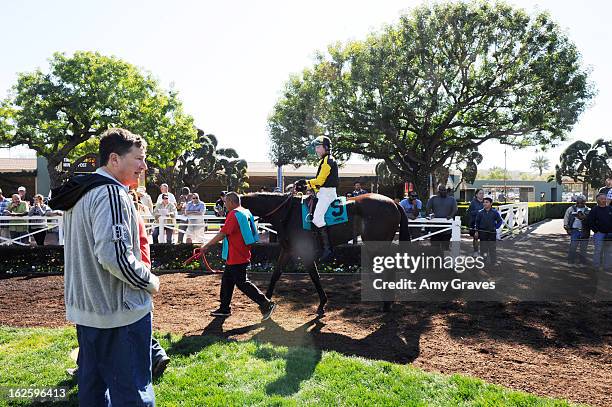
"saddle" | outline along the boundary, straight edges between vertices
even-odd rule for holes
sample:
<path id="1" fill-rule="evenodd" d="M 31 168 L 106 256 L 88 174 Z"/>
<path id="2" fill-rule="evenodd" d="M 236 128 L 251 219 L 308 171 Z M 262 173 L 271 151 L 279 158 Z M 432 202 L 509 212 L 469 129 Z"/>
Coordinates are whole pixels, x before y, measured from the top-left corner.
<path id="1" fill-rule="evenodd" d="M 346 208 L 346 197 L 339 197 L 331 203 L 325 215 L 325 222 L 327 226 L 329 226 L 348 222 L 348 214 Z M 314 212 L 318 199 L 311 195 L 302 198 L 302 218 L 303 228 L 306 230 L 311 230 L 311 225 Z"/>

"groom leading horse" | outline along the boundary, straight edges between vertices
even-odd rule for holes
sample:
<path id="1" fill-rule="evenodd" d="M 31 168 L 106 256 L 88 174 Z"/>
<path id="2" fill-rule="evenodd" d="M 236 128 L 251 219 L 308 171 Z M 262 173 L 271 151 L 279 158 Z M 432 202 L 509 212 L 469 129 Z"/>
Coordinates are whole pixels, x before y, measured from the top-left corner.
<path id="1" fill-rule="evenodd" d="M 322 256 L 316 257 L 319 250 L 318 239 L 313 239 L 313 233 L 303 228 L 302 209 L 302 197 L 291 194 L 273 193 L 252 193 L 242 196 L 242 206 L 248 209 L 262 221 L 270 223 L 276 231 L 280 245 L 280 252 L 269 285 L 266 295 L 271 300 L 274 288 L 282 273 L 284 268 L 291 258 L 300 258 L 313 281 L 320 301 L 317 312 L 320 316 L 324 315 L 327 296 L 322 287 L 317 267 L 317 260 L 328 260 L 332 254 L 331 247 L 351 241 L 355 243 L 360 235 L 363 241 L 392 241 L 399 228 L 399 237 L 401 241 L 409 240 L 408 221 L 403 209 L 388 197 L 377 194 L 365 194 L 350 200 L 342 208 L 347 214 L 347 222 L 330 226 L 325 224 L 324 217 L 328 207 L 336 197 L 335 189 L 338 184 L 338 169 L 334 159 L 329 153 L 332 145 L 327 137 L 319 137 L 314 141 L 320 160 L 316 178 L 307 181 L 303 180 L 297 182 L 295 190 L 299 190 L 307 186 L 316 191 L 319 199 L 313 217 L 313 223 L 321 236 Z"/>

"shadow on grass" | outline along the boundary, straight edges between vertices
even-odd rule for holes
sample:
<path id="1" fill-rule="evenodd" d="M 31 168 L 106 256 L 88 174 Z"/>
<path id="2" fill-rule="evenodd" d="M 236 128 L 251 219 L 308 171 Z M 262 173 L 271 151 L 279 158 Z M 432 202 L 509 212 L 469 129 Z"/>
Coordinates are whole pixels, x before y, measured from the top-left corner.
<path id="1" fill-rule="evenodd" d="M 301 383 L 311 377 L 321 359 L 323 351 L 333 351 L 346 355 L 385 360 L 397 363 L 410 363 L 418 357 L 420 336 L 428 328 L 430 318 L 416 318 L 414 323 L 409 328 L 405 326 L 401 330 L 398 325 L 397 316 L 392 313 L 385 316 L 382 323 L 375 331 L 360 339 L 333 332 L 321 332 L 325 324 L 317 317 L 290 331 L 272 320 L 265 322 L 227 330 L 223 330 L 224 318 L 215 318 L 208 324 L 200 335 L 185 336 L 171 345 L 168 351 L 169 355 L 190 355 L 198 352 L 215 343 L 231 341 L 233 336 L 241 335 L 255 331 L 251 339 L 256 342 L 288 347 L 288 351 L 281 356 L 285 359 L 285 375 L 267 385 L 266 392 L 270 395 L 291 395 L 298 391 Z M 260 348 L 254 356 L 267 360 L 281 357 L 267 348 Z"/>

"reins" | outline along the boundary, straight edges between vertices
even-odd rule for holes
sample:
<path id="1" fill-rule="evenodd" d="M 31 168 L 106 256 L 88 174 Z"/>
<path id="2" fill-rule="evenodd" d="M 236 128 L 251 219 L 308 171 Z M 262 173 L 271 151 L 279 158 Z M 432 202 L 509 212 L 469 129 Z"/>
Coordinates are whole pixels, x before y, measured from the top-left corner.
<path id="1" fill-rule="evenodd" d="M 285 205 L 293 198 L 293 194 L 289 192 L 287 198 L 276 207 L 272 210 L 266 214 L 261 216 L 260 218 L 267 218 L 275 213 L 279 210 Z"/>

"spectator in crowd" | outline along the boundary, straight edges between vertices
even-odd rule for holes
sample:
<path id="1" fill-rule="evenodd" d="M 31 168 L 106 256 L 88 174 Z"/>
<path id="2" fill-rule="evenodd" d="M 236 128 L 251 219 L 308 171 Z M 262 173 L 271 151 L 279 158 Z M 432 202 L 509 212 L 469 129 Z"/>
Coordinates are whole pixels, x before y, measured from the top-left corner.
<path id="1" fill-rule="evenodd" d="M 151 216 L 151 212 L 150 212 L 148 207 L 142 204 L 140 200 L 140 197 L 136 190 L 131 190 L 129 193 L 133 201 L 138 213 L 141 217 L 146 217 Z"/>
<path id="2" fill-rule="evenodd" d="M 593 266 L 596 268 L 604 268 L 612 267 L 612 205 L 607 205 L 606 196 L 602 193 L 597 194 L 597 205 L 590 212 L 587 218 L 587 224 L 594 233 L 594 251 Z"/>
<path id="3" fill-rule="evenodd" d="M 182 187 L 181 194 L 178 199 L 177 204 L 177 213 L 185 216 L 185 212 L 187 203 L 191 202 L 193 195 L 188 187 Z M 178 243 L 183 243 L 185 235 L 187 228 L 187 221 L 181 219 L 177 219 L 178 226 L 179 230 L 178 237 Z"/>
<path id="4" fill-rule="evenodd" d="M 138 186 L 136 189 L 136 193 L 138 194 L 140 202 L 149 209 L 149 214 L 153 212 L 154 207 L 151 196 L 146 192 L 146 188 L 142 186 Z"/>
<path id="5" fill-rule="evenodd" d="M 474 237 L 485 243 L 483 244 L 482 251 L 483 256 L 493 265 L 496 263 L 496 252 L 497 230 L 503 223 L 501 216 L 496 209 L 492 208 L 493 200 L 489 197 L 485 197 L 483 200 L 483 208 L 477 213 L 474 226 L 475 228 Z"/>
<path id="6" fill-rule="evenodd" d="M 570 245 L 568 255 L 568 260 L 570 263 L 574 263 L 576 259 L 577 248 L 580 246 L 581 261 L 586 260 L 586 251 L 590 235 L 590 231 L 586 222 L 586 220 L 590 210 L 586 205 L 586 200 L 584 196 L 580 195 L 576 197 L 576 203 L 567 209 L 564 216 L 564 228 L 570 236 Z"/>
<path id="7" fill-rule="evenodd" d="M 7 209 L 11 202 L 11 199 L 5 198 L 0 188 L 0 216 L 4 216 L 8 215 Z M 8 226 L 8 221 L 2 220 L 0 223 L 0 237 L 6 239 L 10 237 Z M 4 243 L 7 241 L 0 238 L 0 244 Z"/>
<path id="8" fill-rule="evenodd" d="M 224 217 L 227 215 L 227 211 L 225 201 L 226 191 L 222 191 L 220 194 L 219 199 L 215 202 L 215 206 L 214 211 L 215 211 L 215 215 L 219 217 Z"/>
<path id="9" fill-rule="evenodd" d="M 43 219 L 44 220 L 30 220 L 30 232 L 36 232 L 33 236 L 38 246 L 43 246 L 47 232 L 47 228 L 46 225 L 47 221 Z M 35 194 L 33 201 L 33 206 L 29 209 L 28 216 L 47 216 L 51 214 L 51 210 L 48 205 L 44 204 L 44 197 L 40 194 Z"/>
<path id="10" fill-rule="evenodd" d="M 448 194 L 448 192 L 445 186 L 439 183 L 438 188 L 438 194 L 433 196 L 427 201 L 426 210 L 428 214 L 433 214 L 435 218 L 453 219 L 458 210 L 457 203 L 454 196 Z M 436 234 L 431 237 L 431 242 L 442 242 L 440 246 L 442 250 L 448 250 L 449 246 L 449 242 L 452 236 L 452 231 L 446 231 L 441 233 Z"/>
<path id="11" fill-rule="evenodd" d="M 368 191 L 362 188 L 361 183 L 358 181 L 354 183 L 354 189 L 352 193 L 352 196 L 355 197 L 368 193 Z"/>
<path id="12" fill-rule="evenodd" d="M 276 307 L 275 303 L 266 297 L 248 278 L 246 271 L 251 259 L 250 245 L 258 240 L 258 234 L 252 214 L 246 209 L 241 207 L 239 195 L 234 192 L 229 192 L 226 197 L 226 204 L 229 212 L 224 225 L 219 232 L 208 242 L 201 247 L 204 252 L 213 245 L 223 240 L 223 258 L 226 262 L 225 270 L 222 277 L 220 296 L 220 307 L 216 310 L 212 311 L 211 315 L 217 317 L 227 317 L 231 315 L 231 301 L 235 286 L 253 301 L 258 304 L 264 321 L 269 319 Z"/>
<path id="13" fill-rule="evenodd" d="M 606 178 L 606 185 L 599 190 L 598 193 L 600 194 L 604 194 L 606 197 L 608 205 L 612 205 L 612 175 L 611 175 Z"/>
<path id="14" fill-rule="evenodd" d="M 30 243 L 23 236 L 28 235 L 28 226 L 24 224 L 25 220 L 21 220 L 9 221 L 9 230 L 11 239 L 24 244 Z M 21 200 L 21 194 L 12 194 L 12 201 L 7 208 L 7 214 L 11 216 L 20 216 L 18 217 L 26 216 L 29 210 L 28 202 Z"/>
<path id="15" fill-rule="evenodd" d="M 54 208 L 64 210 L 65 242 L 65 302 L 67 319 L 76 324 L 77 338 L 79 345 L 78 372 L 79 404 L 83 406 L 114 405 L 131 405 L 154 406 L 155 398 L 152 383 L 152 294 L 159 291 L 159 278 L 150 272 L 150 263 L 146 263 L 140 248 L 142 231 L 139 226 L 143 222 L 128 194 L 130 186 L 136 184 L 140 176 L 147 168 L 145 161 L 146 141 L 124 129 L 109 129 L 100 137 L 99 154 L 101 167 L 93 174 L 74 178 L 59 189 L 51 204 Z"/>
<path id="16" fill-rule="evenodd" d="M 480 188 L 475 191 L 474 199 L 473 197 L 468 208 L 469 224 L 469 233 L 473 238 L 473 244 L 474 254 L 478 253 L 479 249 L 479 240 L 475 236 L 475 232 L 476 230 L 475 225 L 476 217 L 479 211 L 484 208 L 483 200 L 484 202 L 484 191 Z"/>
<path id="17" fill-rule="evenodd" d="M 158 195 L 157 199 L 156 204 L 161 202 L 163 193 L 164 194 L 168 194 L 169 200 L 172 203 L 176 205 L 177 201 L 174 195 L 169 190 L 168 184 L 164 183 L 160 185 L 160 189 L 161 193 Z"/>
<path id="18" fill-rule="evenodd" d="M 193 193 L 191 202 L 189 202 L 186 206 L 185 214 L 189 217 L 189 225 L 187 231 L 186 243 L 192 243 L 195 237 L 196 237 L 201 233 L 202 229 L 203 218 L 202 217 L 205 213 L 206 209 L 204 203 L 199 200 L 199 196 L 197 193 Z"/>
<path id="19" fill-rule="evenodd" d="M 26 193 L 27 191 L 25 187 L 23 186 L 19 186 L 17 192 L 19 194 L 21 201 L 28 203 L 29 206 L 29 203 L 26 197 Z"/>
<path id="20" fill-rule="evenodd" d="M 155 206 L 153 214 L 157 224 L 160 224 L 160 218 L 163 218 L 164 224 L 168 224 L 168 226 L 164 226 L 164 230 L 166 237 L 166 243 L 172 243 L 174 230 L 173 228 L 177 214 L 177 210 L 175 205 L 169 201 L 168 194 L 162 194 L 162 202 Z M 155 227 L 152 235 L 153 243 L 158 243 L 158 239 L 162 225 Z"/>
<path id="21" fill-rule="evenodd" d="M 399 203 L 409 219 L 413 220 L 419 217 L 422 206 L 422 201 L 418 199 L 418 195 L 415 190 L 408 193 L 408 197 L 404 199 Z"/>

